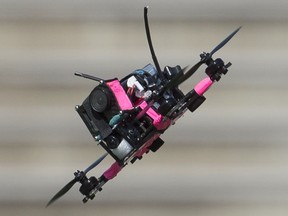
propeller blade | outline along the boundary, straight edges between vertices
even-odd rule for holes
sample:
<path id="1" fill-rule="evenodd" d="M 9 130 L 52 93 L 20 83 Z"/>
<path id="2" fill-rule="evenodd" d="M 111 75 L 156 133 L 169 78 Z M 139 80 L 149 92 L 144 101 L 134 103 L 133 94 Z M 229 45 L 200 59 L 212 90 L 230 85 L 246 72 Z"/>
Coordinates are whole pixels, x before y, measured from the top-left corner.
<path id="1" fill-rule="evenodd" d="M 81 175 L 77 176 L 74 176 L 76 177 L 67 184 L 56 194 L 54 196 L 48 203 L 46 206 L 47 207 L 49 206 L 65 194 L 73 187 L 75 183 L 81 180 Z M 83 175 L 84 176 L 91 170 L 97 166 L 108 154 L 109 153 L 106 153 L 103 155 L 98 159 L 82 172 L 79 171 L 79 173 L 82 173 Z"/>
<path id="2" fill-rule="evenodd" d="M 211 58 L 213 54 L 223 47 L 238 31 L 242 28 L 241 26 L 235 30 L 227 37 L 219 44 L 210 52 L 209 58 Z"/>
<path id="3" fill-rule="evenodd" d="M 241 26 L 235 30 L 219 44 L 207 55 L 192 67 L 188 69 L 187 68 L 186 66 L 184 69 L 184 75 L 178 79 L 173 83 L 171 85 L 171 86 L 175 86 L 179 85 L 192 76 L 198 69 L 203 63 L 207 62 L 207 60 L 211 59 L 212 55 L 220 49 L 241 29 Z"/>
<path id="4" fill-rule="evenodd" d="M 175 77 L 168 83 L 163 87 L 160 93 L 162 93 L 166 91 L 168 89 L 173 88 L 177 86 L 183 82 L 195 73 L 200 66 L 204 63 L 201 59 L 199 62 L 192 67 L 186 66 L 183 70 L 183 76 L 177 76 Z"/>
<path id="5" fill-rule="evenodd" d="M 75 178 L 72 180 L 67 184 L 56 194 L 55 195 L 48 203 L 46 206 L 47 207 L 49 206 L 65 194 L 69 191 L 78 180 L 79 179 Z"/>
<path id="6" fill-rule="evenodd" d="M 200 61 L 190 68 L 185 67 L 183 73 L 184 71 L 184 75 L 177 81 L 176 86 L 179 85 L 192 76 L 204 62 L 205 61 L 200 60 Z"/>
<path id="7" fill-rule="evenodd" d="M 97 166 L 101 161 L 102 163 L 102 160 L 109 154 L 107 153 L 104 154 L 98 159 L 87 168 L 84 170 L 85 175 L 86 174 L 91 170 Z"/>

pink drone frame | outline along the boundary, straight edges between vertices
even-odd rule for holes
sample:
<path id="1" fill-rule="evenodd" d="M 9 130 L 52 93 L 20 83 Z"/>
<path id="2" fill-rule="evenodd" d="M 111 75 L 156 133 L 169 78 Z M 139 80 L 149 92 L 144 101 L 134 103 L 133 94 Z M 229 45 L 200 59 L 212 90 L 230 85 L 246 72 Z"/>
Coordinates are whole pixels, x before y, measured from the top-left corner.
<path id="1" fill-rule="evenodd" d="M 125 91 L 121 85 L 118 79 L 114 80 L 106 83 L 110 89 L 113 93 L 118 103 L 121 110 L 129 110 L 133 108 L 133 106 L 130 100 Z M 165 130 L 171 125 L 172 121 L 170 120 L 163 121 L 164 117 L 153 109 L 149 108 L 146 113 L 150 117 L 153 119 L 153 125 L 159 130 Z M 201 96 L 211 87 L 214 82 L 208 76 L 202 80 L 194 87 L 194 91 L 200 96 Z M 107 180 L 111 180 L 121 171 L 122 167 L 117 163 L 119 162 L 114 162 L 109 169 L 108 169 L 102 174 Z M 133 156 L 140 157 L 147 152 L 149 147 L 160 135 L 159 132 L 153 136 L 145 143 L 143 145 Z M 144 100 L 138 105 L 143 111 L 148 104 Z"/>

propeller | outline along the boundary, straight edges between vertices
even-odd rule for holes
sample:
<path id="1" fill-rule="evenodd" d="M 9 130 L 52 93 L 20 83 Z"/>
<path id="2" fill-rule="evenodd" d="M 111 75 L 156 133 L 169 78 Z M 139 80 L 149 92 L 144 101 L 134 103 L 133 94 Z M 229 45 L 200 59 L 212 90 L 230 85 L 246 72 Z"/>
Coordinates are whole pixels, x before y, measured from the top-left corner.
<path id="1" fill-rule="evenodd" d="M 94 168 L 101 162 L 102 162 L 102 160 L 109 154 L 107 153 L 104 154 L 93 163 L 87 168 L 84 170 L 84 174 L 86 174 Z"/>
<path id="2" fill-rule="evenodd" d="M 184 75 L 180 77 L 176 77 L 175 81 L 173 78 L 167 85 L 169 85 L 170 86 L 164 88 L 167 89 L 171 87 L 174 87 L 179 85 L 192 76 L 198 69 L 202 64 L 206 63 L 211 60 L 213 54 L 215 53 L 225 45 L 241 28 L 241 26 L 235 30 L 229 35 L 220 43 L 209 53 L 204 53 L 200 55 L 201 59 L 200 61 L 193 66 L 191 67 L 185 67 L 183 73 L 184 71 Z"/>
<path id="3" fill-rule="evenodd" d="M 82 179 L 85 178 L 87 173 L 98 165 L 108 154 L 109 153 L 105 153 L 98 159 L 87 168 L 83 171 L 78 171 L 74 173 L 75 177 L 74 179 L 73 179 L 67 184 L 57 193 L 52 198 L 47 204 L 46 207 L 50 206 L 53 203 L 65 194 L 73 187 L 76 182 L 81 182 Z"/>
<path id="4" fill-rule="evenodd" d="M 235 30 L 228 36 L 219 44 L 210 52 L 209 58 L 211 58 L 213 54 L 223 47 L 238 31 L 243 27 L 241 26 L 239 27 Z"/>

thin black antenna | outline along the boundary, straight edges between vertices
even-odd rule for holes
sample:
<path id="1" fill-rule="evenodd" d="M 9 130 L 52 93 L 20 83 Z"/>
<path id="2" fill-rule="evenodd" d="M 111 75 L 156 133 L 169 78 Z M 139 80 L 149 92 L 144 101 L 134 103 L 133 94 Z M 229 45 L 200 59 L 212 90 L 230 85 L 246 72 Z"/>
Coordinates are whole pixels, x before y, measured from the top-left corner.
<path id="1" fill-rule="evenodd" d="M 78 72 L 75 72 L 74 75 L 88 79 L 90 79 L 96 81 L 100 83 L 104 81 L 103 80 L 97 77 L 90 75 Z"/>
<path id="2" fill-rule="evenodd" d="M 150 49 L 151 55 L 157 71 L 160 76 L 160 77 L 162 80 L 165 79 L 161 71 L 161 69 L 155 53 L 154 50 L 151 38 L 149 26 L 148 19 L 148 6 L 144 7 L 144 18 L 146 34 L 148 43 Z"/>

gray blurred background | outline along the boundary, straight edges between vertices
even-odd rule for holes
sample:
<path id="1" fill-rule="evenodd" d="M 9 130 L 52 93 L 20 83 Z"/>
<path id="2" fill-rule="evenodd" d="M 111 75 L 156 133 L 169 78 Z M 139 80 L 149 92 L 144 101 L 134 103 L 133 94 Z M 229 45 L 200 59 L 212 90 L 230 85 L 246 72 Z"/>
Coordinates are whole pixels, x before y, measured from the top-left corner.
<path id="1" fill-rule="evenodd" d="M 288 2 L 283 0 L 245 0 L 239 1 L 217 0 L 139 1 L 62 0 L 52 1 L 30 0 L 0 0 L 0 138 L 0 215 L 114 215 L 197 215 L 201 216 L 250 215 L 288 215 L 288 171 L 287 98 L 288 60 L 287 56 L 288 40 Z M 82 206 L 78 185 L 49 209 L 45 209 L 46 202 L 63 186 L 72 179 L 74 170 L 83 169 L 104 152 L 96 145 L 82 121 L 74 110 L 74 106 L 81 103 L 96 83 L 76 77 L 72 74 L 78 71 L 105 78 L 120 77 L 151 62 L 143 25 L 143 8 L 146 4 L 150 6 L 150 26 L 155 49 L 162 67 L 166 65 L 174 66 L 178 64 L 183 67 L 197 62 L 202 51 L 209 51 L 238 26 L 243 26 L 240 32 L 220 51 L 215 56 L 234 63 L 227 75 L 206 94 L 207 100 L 197 112 L 187 114 L 163 136 L 166 143 L 156 154 L 150 153 L 134 165 L 126 167 L 116 180 L 110 182 L 94 201 Z M 205 74 L 203 66 L 196 75 L 182 86 L 183 91 L 189 91 Z M 113 162 L 109 157 L 90 174 L 98 176 Z"/>

